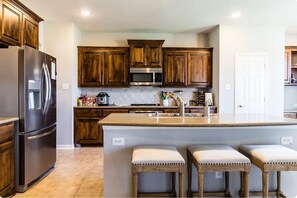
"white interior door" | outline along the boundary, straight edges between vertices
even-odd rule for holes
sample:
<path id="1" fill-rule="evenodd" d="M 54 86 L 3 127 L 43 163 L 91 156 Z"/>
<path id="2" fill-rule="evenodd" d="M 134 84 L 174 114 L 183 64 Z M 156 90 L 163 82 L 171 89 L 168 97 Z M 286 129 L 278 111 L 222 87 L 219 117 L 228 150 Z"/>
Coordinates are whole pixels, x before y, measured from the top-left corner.
<path id="1" fill-rule="evenodd" d="M 235 77 L 235 113 L 248 113 L 259 114 L 257 113 L 263 114 L 265 113 L 266 87 L 266 67 L 268 59 L 266 54 L 236 54 Z"/>

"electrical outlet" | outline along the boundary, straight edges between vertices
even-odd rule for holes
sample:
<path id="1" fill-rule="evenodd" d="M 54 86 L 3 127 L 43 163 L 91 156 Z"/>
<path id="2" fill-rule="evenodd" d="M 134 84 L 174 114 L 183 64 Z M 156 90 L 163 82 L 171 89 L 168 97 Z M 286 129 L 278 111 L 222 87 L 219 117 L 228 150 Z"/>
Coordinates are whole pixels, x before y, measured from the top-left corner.
<path id="1" fill-rule="evenodd" d="M 223 175 L 223 173 L 221 172 L 215 172 L 215 178 L 218 179 L 222 179 Z"/>
<path id="2" fill-rule="evenodd" d="M 121 138 L 117 137 L 118 138 L 112 138 L 112 145 L 116 146 L 125 145 L 125 138 Z"/>
<path id="3" fill-rule="evenodd" d="M 281 144 L 293 144 L 293 137 L 281 137 Z"/>

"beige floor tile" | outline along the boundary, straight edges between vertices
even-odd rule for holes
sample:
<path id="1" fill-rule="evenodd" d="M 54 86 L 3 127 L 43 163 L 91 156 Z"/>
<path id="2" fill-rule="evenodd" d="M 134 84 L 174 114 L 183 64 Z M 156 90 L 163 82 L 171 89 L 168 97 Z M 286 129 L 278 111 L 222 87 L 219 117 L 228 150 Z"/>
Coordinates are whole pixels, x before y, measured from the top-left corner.
<path id="1" fill-rule="evenodd" d="M 39 197 L 46 198 L 52 198 L 57 197 L 61 198 L 74 197 L 98 197 L 102 196 L 103 186 L 103 149 L 99 147 L 82 147 L 84 148 L 79 148 L 67 150 L 57 150 L 57 160 L 55 169 L 46 177 L 41 181 L 33 186 L 28 190 L 24 193 L 18 193 L 13 197 L 19 198 L 23 197 L 26 198 L 30 197 L 35 198 Z"/>
<path id="2" fill-rule="evenodd" d="M 101 187 L 97 185 L 94 185 L 90 186 L 81 186 L 75 196 L 76 197 L 100 197 L 100 196 L 102 192 L 102 187 Z"/>

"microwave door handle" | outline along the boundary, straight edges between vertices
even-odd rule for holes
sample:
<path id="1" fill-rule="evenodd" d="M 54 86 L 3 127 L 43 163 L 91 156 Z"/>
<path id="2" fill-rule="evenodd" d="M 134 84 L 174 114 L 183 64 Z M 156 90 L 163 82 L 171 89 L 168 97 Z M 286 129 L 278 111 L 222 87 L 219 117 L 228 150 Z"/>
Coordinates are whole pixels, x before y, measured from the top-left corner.
<path id="1" fill-rule="evenodd" d="M 48 104 L 48 100 L 49 88 L 48 77 L 46 68 L 44 62 L 42 66 L 43 68 L 45 77 L 46 91 L 45 89 L 46 93 L 45 102 L 43 110 L 43 114 L 47 113 L 46 112 L 46 111 Z"/>
<path id="2" fill-rule="evenodd" d="M 52 91 L 51 80 L 49 71 L 48 66 L 49 65 L 45 64 L 46 74 L 47 72 L 48 87 L 48 98 L 47 102 L 48 100 L 47 104 L 45 113 L 46 112 L 47 112 L 49 108 L 50 104 L 51 95 Z"/>

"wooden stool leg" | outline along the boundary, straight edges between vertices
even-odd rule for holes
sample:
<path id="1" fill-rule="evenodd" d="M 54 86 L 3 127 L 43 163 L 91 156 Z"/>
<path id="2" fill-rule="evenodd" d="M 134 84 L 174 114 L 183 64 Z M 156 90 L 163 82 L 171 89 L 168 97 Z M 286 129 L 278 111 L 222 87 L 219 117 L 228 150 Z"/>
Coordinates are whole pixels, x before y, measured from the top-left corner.
<path id="1" fill-rule="evenodd" d="M 188 197 L 192 197 L 192 159 L 189 153 L 189 150 L 187 154 L 187 157 L 188 161 L 187 165 L 188 181 L 188 186 L 187 195 Z"/>
<path id="2" fill-rule="evenodd" d="M 175 197 L 176 195 L 176 173 L 174 172 L 172 172 L 172 192 Z"/>
<path id="3" fill-rule="evenodd" d="M 243 174 L 244 176 L 243 181 L 244 185 L 243 190 L 243 196 L 245 197 L 249 197 L 249 172 L 244 172 Z"/>
<path id="4" fill-rule="evenodd" d="M 203 197 L 203 172 L 198 172 L 198 197 Z"/>
<path id="5" fill-rule="evenodd" d="M 132 184 L 133 197 L 137 197 L 138 182 L 138 174 L 137 173 L 133 173 Z"/>
<path id="6" fill-rule="evenodd" d="M 183 172 L 179 172 L 179 197 L 184 197 L 183 189 L 184 179 L 184 173 Z"/>
<path id="7" fill-rule="evenodd" d="M 243 195 L 244 191 L 244 173 L 242 170 L 240 173 L 240 182 L 241 188 L 240 186 L 239 196 L 241 197 L 245 196 Z"/>
<path id="8" fill-rule="evenodd" d="M 229 172 L 225 172 L 225 197 L 230 197 L 231 193 L 230 195 L 229 182 Z"/>
<path id="9" fill-rule="evenodd" d="M 277 197 L 281 197 L 281 172 L 279 171 L 277 171 Z"/>
<path id="10" fill-rule="evenodd" d="M 269 173 L 265 172 L 263 172 L 262 175 L 262 196 L 265 198 L 269 197 L 268 196 L 268 179 Z"/>

